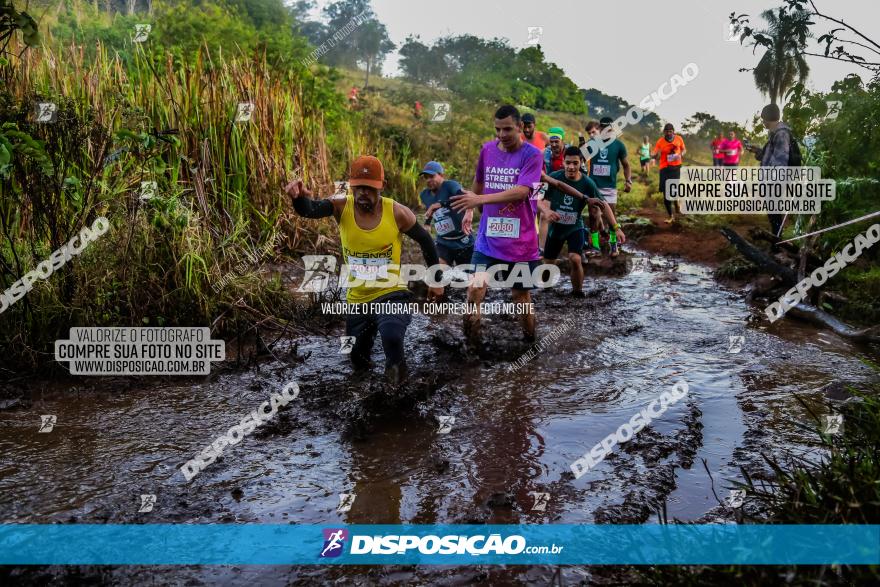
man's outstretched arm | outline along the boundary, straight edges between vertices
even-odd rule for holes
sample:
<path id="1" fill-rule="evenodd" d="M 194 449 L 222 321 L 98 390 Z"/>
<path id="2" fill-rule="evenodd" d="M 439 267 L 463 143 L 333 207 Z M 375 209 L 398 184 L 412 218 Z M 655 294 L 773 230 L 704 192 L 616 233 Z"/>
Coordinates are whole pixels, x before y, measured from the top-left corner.
<path id="1" fill-rule="evenodd" d="M 294 210 L 298 215 L 307 218 L 321 218 L 333 216 L 338 220 L 342 209 L 345 203 L 345 198 L 334 198 L 319 200 L 314 200 L 312 191 L 305 186 L 301 180 L 289 182 L 285 188 L 285 192 L 291 197 Z"/>

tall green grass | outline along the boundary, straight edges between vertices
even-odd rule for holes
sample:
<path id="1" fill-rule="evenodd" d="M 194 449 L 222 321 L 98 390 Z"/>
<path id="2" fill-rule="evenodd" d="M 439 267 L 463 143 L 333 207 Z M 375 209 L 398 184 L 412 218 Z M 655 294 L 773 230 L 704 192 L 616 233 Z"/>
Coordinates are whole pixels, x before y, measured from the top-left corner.
<path id="1" fill-rule="evenodd" d="M 5 130 L 14 147 L 12 166 L 0 183 L 0 284 L 4 290 L 100 214 L 108 217 L 114 229 L 0 315 L 4 361 L 35 367 L 52 341 L 72 325 L 165 323 L 206 324 L 234 305 L 270 315 L 283 293 L 280 287 L 266 289 L 245 276 L 215 295 L 210 286 L 280 232 L 287 249 L 314 247 L 318 228 L 295 217 L 280 189 L 286 179 L 303 178 L 328 194 L 351 156 L 372 150 L 370 139 L 345 118 L 335 124 L 329 141 L 324 114 L 343 111 L 339 96 L 319 104 L 308 91 L 310 80 L 268 66 L 264 58 L 213 54 L 204 47 L 191 63 L 180 64 L 169 55 L 164 64 L 135 44 L 126 60 L 97 43 L 91 59 L 80 45 L 60 46 L 49 37 L 39 49 L 10 48 L 15 57 L 3 68 L 0 107 Z M 38 100 L 58 103 L 58 120 L 51 124 L 36 123 L 32 110 Z M 250 122 L 235 122 L 239 102 L 252 102 L 255 108 Z M 143 181 L 156 181 L 158 196 L 148 202 L 139 198 Z"/>

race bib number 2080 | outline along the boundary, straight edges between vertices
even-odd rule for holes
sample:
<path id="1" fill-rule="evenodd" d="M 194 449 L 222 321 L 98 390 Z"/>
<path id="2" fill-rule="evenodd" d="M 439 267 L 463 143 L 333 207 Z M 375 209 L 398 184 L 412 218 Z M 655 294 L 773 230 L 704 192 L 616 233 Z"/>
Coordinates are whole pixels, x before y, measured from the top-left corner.
<path id="1" fill-rule="evenodd" d="M 520 232 L 520 218 L 496 217 L 489 217 L 487 221 L 487 230 L 486 234 L 488 237 L 507 238 L 519 238 Z"/>

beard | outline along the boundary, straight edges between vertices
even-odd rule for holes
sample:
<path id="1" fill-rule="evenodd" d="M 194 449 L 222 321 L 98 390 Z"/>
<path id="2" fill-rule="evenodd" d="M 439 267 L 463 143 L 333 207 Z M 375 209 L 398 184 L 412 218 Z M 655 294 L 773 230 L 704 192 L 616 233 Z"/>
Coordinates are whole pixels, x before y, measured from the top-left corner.
<path id="1" fill-rule="evenodd" d="M 362 210 L 366 212 L 372 212 L 375 207 L 375 202 L 365 199 L 359 199 L 355 201 L 355 202 L 358 207 Z"/>

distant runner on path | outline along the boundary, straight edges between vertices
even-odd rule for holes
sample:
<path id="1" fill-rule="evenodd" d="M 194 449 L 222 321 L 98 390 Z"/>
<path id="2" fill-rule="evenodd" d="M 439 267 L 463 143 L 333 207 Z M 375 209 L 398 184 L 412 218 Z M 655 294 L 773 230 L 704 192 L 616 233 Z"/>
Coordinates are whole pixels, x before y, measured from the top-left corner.
<path id="1" fill-rule="evenodd" d="M 524 141 L 534 146 L 543 152 L 549 143 L 549 139 L 546 133 L 536 130 L 536 120 L 534 114 L 527 113 L 522 115 L 523 131 L 523 137 Z"/>
<path id="2" fill-rule="evenodd" d="M 725 140 L 721 131 L 719 133 L 711 143 L 711 147 L 713 162 L 713 166 L 723 166 L 724 162 L 724 154 L 722 150 L 722 146 Z"/>
<path id="3" fill-rule="evenodd" d="M 681 136 L 676 134 L 674 124 L 668 123 L 664 127 L 664 135 L 657 141 L 652 156 L 660 160 L 660 169 L 659 188 L 668 216 L 666 223 L 672 223 L 675 219 L 673 203 L 665 198 L 665 192 L 666 184 L 669 179 L 680 179 L 682 161 L 687 149 Z"/>
<path id="4" fill-rule="evenodd" d="M 623 192 L 629 193 L 632 189 L 632 173 L 628 158 L 626 146 L 619 138 L 614 138 L 614 140 L 604 148 L 598 149 L 591 161 L 589 176 L 596 184 L 605 201 L 611 206 L 615 213 L 618 195 L 617 178 L 620 169 L 622 166 L 625 183 Z M 598 127 L 590 125 L 589 132 L 592 140 L 598 141 L 600 136 L 605 137 L 613 122 L 611 117 L 603 117 L 599 122 Z M 619 250 L 616 231 L 614 226 L 608 227 L 610 256 L 615 257 L 619 255 Z"/>

